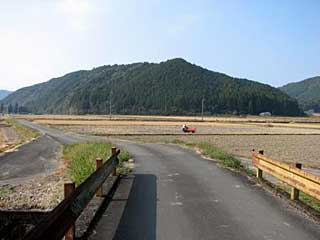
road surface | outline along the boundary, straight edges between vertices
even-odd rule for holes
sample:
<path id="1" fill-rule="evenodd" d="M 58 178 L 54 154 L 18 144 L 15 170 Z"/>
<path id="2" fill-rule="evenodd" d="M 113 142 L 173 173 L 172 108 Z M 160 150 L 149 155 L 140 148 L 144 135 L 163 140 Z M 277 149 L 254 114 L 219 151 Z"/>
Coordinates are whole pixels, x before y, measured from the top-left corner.
<path id="1" fill-rule="evenodd" d="M 28 178 L 40 175 L 44 175 L 48 174 L 57 168 L 59 161 L 61 158 L 62 144 L 65 144 L 82 141 L 93 140 L 95 137 L 86 137 L 68 133 L 62 133 L 61 131 L 32 123 L 24 120 L 20 120 L 21 123 L 40 131 L 43 135 L 34 141 L 24 145 L 15 151 L 0 155 L 0 185 L 11 183 L 17 183 L 25 181 Z"/>
<path id="2" fill-rule="evenodd" d="M 225 169 L 219 168 L 215 162 L 202 158 L 192 150 L 173 145 L 151 144 L 139 144 L 125 143 L 121 145 L 130 152 L 136 161 L 136 167 L 132 175 L 123 179 L 112 203 L 97 225 L 95 233 L 91 238 L 95 240 L 110 239 L 155 239 L 159 240 L 172 239 L 178 240 L 187 239 L 252 240 L 256 239 L 277 240 L 313 240 L 320 239 L 320 230 L 318 225 L 312 223 L 301 216 L 284 201 L 273 196 L 257 186 L 253 185 L 244 177 Z"/>
<path id="3" fill-rule="evenodd" d="M 273 240 L 320 240 L 320 230 L 318 225 L 306 219 L 296 211 L 285 201 L 273 196 L 259 187 L 249 182 L 246 177 L 241 176 L 226 169 L 219 168 L 215 162 L 204 159 L 193 151 L 175 145 L 153 144 L 143 144 L 121 141 L 116 141 L 117 146 L 125 148 L 134 156 L 136 166 L 132 174 L 122 179 L 110 205 L 99 221 L 90 239 L 96 240 L 109 239 L 138 239 L 157 240 L 172 239 L 176 240 L 185 239 L 252 240 L 258 239 Z M 65 143 L 97 139 L 73 134 L 65 134 L 60 131 L 25 122 L 24 123 L 36 128 L 58 143 Z M 40 156 L 44 152 L 38 152 Z"/>

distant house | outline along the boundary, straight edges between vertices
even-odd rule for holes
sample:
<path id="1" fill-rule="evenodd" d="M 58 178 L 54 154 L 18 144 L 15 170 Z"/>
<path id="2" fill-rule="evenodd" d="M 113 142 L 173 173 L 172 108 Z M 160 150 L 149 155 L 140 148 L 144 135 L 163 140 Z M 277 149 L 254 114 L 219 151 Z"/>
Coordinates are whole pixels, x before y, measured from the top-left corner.
<path id="1" fill-rule="evenodd" d="M 271 116 L 273 115 L 269 112 L 262 112 L 258 115 L 261 116 Z"/>

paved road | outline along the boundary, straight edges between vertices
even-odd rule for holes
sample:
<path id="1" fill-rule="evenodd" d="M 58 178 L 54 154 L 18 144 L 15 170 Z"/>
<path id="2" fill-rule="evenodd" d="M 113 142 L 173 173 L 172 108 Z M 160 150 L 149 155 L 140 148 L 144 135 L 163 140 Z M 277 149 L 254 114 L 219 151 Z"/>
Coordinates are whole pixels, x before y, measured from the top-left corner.
<path id="1" fill-rule="evenodd" d="M 102 217 L 91 239 L 97 240 L 108 239 L 124 239 L 129 240 L 138 239 L 159 240 L 172 239 L 179 240 L 185 239 L 253 240 L 257 239 L 276 240 L 313 240 L 320 239 L 320 230 L 318 226 L 305 219 L 287 205 L 285 201 L 276 198 L 259 187 L 249 183 L 247 179 L 228 170 L 219 168 L 214 162 L 203 159 L 193 151 L 172 145 L 119 143 L 122 147 L 126 147 L 133 155 L 137 165 L 132 175 L 122 180 L 118 190 L 110 206 Z"/>
<path id="2" fill-rule="evenodd" d="M 62 133 L 61 131 L 32 123 L 24 120 L 20 120 L 21 123 L 25 125 L 33 128 L 41 132 L 44 135 L 34 141 L 24 145 L 17 150 L 0 156 L 0 185 L 11 183 L 16 183 L 25 181 L 26 178 L 32 177 L 38 175 L 45 175 L 57 168 L 61 156 L 62 148 L 62 144 L 64 144 L 97 139 L 94 137 L 87 137 L 69 133 Z"/>
<path id="3" fill-rule="evenodd" d="M 257 239 L 278 240 L 313 240 L 320 239 L 320 231 L 319 226 L 306 219 L 290 208 L 286 202 L 271 195 L 257 186 L 253 185 L 244 177 L 239 176 L 231 171 L 217 167 L 215 162 L 203 159 L 193 151 L 173 145 L 151 144 L 139 144 L 121 141 L 116 141 L 120 148 L 126 148 L 133 156 L 136 162 L 136 167 L 133 174 L 122 179 L 113 200 L 99 222 L 91 239 L 145 239 L 149 240 L 176 239 L 194 239 L 253 240 Z M 74 134 L 65 134 L 59 131 L 30 123 L 24 122 L 46 134 L 46 137 L 59 143 L 68 143 L 72 142 L 98 139 L 94 137 L 85 137 Z M 36 152 L 40 157 L 43 152 Z M 40 148 L 34 147 L 33 152 Z"/>

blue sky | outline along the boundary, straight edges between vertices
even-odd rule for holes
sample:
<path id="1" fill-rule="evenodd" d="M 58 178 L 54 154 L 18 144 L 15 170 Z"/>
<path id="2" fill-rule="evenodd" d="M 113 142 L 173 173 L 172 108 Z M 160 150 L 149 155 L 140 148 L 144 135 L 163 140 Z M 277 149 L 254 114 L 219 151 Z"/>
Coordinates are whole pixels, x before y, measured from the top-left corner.
<path id="1" fill-rule="evenodd" d="M 280 86 L 289 82 L 302 80 L 309 77 L 320 75 L 320 0 L 210 0 L 185 1 L 153 0 L 31 0 L 27 1 L 17 0 L 3 0 L 0 5 L 0 88 L 13 90 L 48 80 L 79 69 L 89 69 L 102 65 L 128 63 L 145 61 L 159 62 L 176 57 L 182 57 L 188 61 L 212 70 L 225 73 L 232 76 L 246 78 L 276 86 Z"/>

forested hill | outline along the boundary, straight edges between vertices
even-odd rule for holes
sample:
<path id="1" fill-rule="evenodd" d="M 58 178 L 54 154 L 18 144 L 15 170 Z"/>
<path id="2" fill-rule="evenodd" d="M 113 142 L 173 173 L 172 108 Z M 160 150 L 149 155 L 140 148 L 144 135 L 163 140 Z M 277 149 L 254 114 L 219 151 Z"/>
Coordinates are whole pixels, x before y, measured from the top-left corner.
<path id="1" fill-rule="evenodd" d="M 11 92 L 6 90 L 0 90 L 0 100 L 8 96 Z"/>
<path id="2" fill-rule="evenodd" d="M 315 77 L 311 78 L 301 81 L 302 82 L 292 83 L 288 84 L 280 88 L 282 90 L 288 94 L 292 97 L 297 99 L 302 108 L 307 111 L 312 109 L 316 112 L 320 112 L 320 76 Z"/>
<path id="3" fill-rule="evenodd" d="M 77 71 L 58 78 L 54 78 L 47 82 L 18 90 L 2 101 L 6 105 L 15 105 L 17 102 L 21 109 L 34 113 L 65 114 L 104 114 L 109 113 L 109 107 L 112 106 L 112 112 L 119 114 L 187 115 L 200 114 L 202 98 L 204 98 L 204 113 L 209 114 L 224 113 L 253 114 L 268 111 L 276 115 L 300 115 L 301 111 L 296 101 L 278 89 L 257 82 L 235 78 L 216 72 L 211 71 L 189 63 L 182 59 L 173 59 L 158 64 L 148 63 L 139 63 L 124 65 L 102 66 L 89 71 Z"/>

